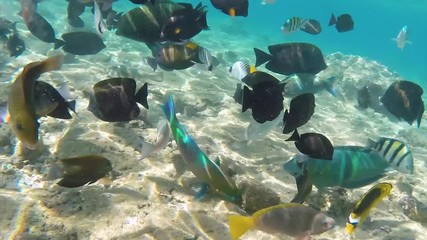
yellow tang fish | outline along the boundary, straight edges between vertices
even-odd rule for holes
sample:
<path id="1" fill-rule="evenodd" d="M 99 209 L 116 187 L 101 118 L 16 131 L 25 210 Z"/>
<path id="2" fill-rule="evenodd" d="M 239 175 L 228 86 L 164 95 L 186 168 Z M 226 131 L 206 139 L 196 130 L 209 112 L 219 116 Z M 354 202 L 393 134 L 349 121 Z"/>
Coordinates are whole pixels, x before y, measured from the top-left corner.
<path id="1" fill-rule="evenodd" d="M 42 73 L 57 70 L 62 66 L 62 55 L 59 56 L 51 57 L 42 61 L 32 62 L 26 65 L 11 86 L 8 101 L 8 110 L 9 114 L 8 121 L 13 132 L 23 145 L 34 150 L 38 142 L 38 131 L 39 125 L 36 114 L 34 101 L 35 83 Z"/>
<path id="2" fill-rule="evenodd" d="M 360 200 L 356 204 L 351 214 L 350 215 L 346 224 L 346 233 L 350 234 L 365 220 L 368 215 L 370 210 L 376 206 L 382 199 L 390 194 L 393 186 L 389 183 L 378 183 L 366 192 Z"/>

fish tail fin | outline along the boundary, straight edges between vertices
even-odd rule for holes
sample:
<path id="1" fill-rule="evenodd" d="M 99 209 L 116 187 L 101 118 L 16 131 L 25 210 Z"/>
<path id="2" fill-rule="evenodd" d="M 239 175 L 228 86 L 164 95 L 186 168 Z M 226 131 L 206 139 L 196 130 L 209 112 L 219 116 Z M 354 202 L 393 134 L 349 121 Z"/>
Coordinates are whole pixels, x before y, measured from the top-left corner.
<path id="1" fill-rule="evenodd" d="M 334 14 L 332 12 L 330 20 L 328 24 L 328 26 L 330 26 L 336 24 L 336 22 L 337 22 Z"/>
<path id="2" fill-rule="evenodd" d="M 73 101 L 66 102 L 67 106 L 67 108 L 68 108 L 74 112 L 75 114 L 76 112 L 75 108 L 76 106 L 76 100 L 71 100 Z"/>
<path id="3" fill-rule="evenodd" d="M 199 3 L 198 8 L 200 16 L 198 22 L 198 24 L 202 29 L 207 30 L 209 29 L 209 27 L 207 23 L 207 8 L 205 7 L 201 7 L 201 3 Z M 200 8 L 199 6 L 200 4 Z"/>
<path id="4" fill-rule="evenodd" d="M 247 86 L 244 86 L 242 100 L 242 112 L 244 112 L 251 107 L 253 99 L 252 98 L 252 93 Z"/>
<path id="5" fill-rule="evenodd" d="M 367 139 L 366 147 L 369 148 L 375 148 L 377 143 L 377 142 L 373 140 L 370 138 Z"/>
<path id="6" fill-rule="evenodd" d="M 236 240 L 254 226 L 255 222 L 254 217 L 250 216 L 246 217 L 247 216 L 234 215 L 230 215 L 229 218 L 229 224 L 230 232 L 232 240 Z"/>
<path id="7" fill-rule="evenodd" d="M 56 163 L 54 162 L 51 163 L 47 176 L 46 177 L 47 182 L 48 181 L 52 181 L 57 179 L 62 178 L 63 172 L 62 168 Z"/>
<path id="8" fill-rule="evenodd" d="M 335 87 L 335 83 L 337 78 L 335 77 L 331 77 L 327 79 L 326 79 L 324 83 L 325 83 L 325 87 L 326 89 L 331 95 L 335 97 L 337 96 L 337 92 Z"/>
<path id="9" fill-rule="evenodd" d="M 163 112 L 164 112 L 167 119 L 170 122 L 174 121 L 176 118 L 175 108 L 172 96 L 169 96 L 168 100 L 162 107 Z"/>
<path id="10" fill-rule="evenodd" d="M 154 70 L 152 71 L 156 71 L 157 69 L 158 64 L 157 63 L 157 59 L 149 57 L 147 59 L 146 57 L 147 64 Z"/>
<path id="11" fill-rule="evenodd" d="M 147 109 L 149 109 L 148 102 L 147 103 L 148 91 L 148 87 L 147 83 L 144 83 L 144 84 L 138 91 L 135 96 L 135 101 L 141 104 Z"/>
<path id="12" fill-rule="evenodd" d="M 256 57 L 256 62 L 255 67 L 257 67 L 272 59 L 272 56 L 269 54 L 257 48 L 254 48 L 254 52 Z"/>
<path id="13" fill-rule="evenodd" d="M 143 138 L 142 142 L 141 153 L 140 160 L 142 160 L 152 153 L 155 147 L 153 144 L 146 142 Z"/>
<path id="14" fill-rule="evenodd" d="M 63 46 L 65 43 L 63 40 L 59 39 L 55 39 L 54 44 L 54 49 L 57 49 Z"/>
<path id="15" fill-rule="evenodd" d="M 284 141 L 299 141 L 300 139 L 299 132 L 298 134 L 297 129 L 295 129 L 295 130 L 291 136 L 292 137 L 290 137 Z"/>

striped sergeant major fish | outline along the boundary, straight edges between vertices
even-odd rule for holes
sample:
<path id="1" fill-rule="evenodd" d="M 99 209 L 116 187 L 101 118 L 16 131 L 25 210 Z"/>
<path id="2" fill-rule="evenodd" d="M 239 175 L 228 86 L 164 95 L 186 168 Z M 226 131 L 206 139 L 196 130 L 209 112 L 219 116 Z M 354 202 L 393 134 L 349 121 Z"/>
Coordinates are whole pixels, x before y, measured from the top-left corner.
<path id="1" fill-rule="evenodd" d="M 320 24 L 317 20 L 313 19 L 305 19 L 298 17 L 293 17 L 291 18 L 290 18 L 285 22 L 281 28 L 282 31 L 286 34 L 287 34 L 300 30 L 313 35 L 316 35 L 320 33 L 322 29 Z"/>
<path id="2" fill-rule="evenodd" d="M 291 17 L 285 22 L 281 28 L 282 31 L 287 34 L 294 32 L 300 29 L 301 28 L 303 28 L 308 21 L 307 19 L 303 19 L 299 17 Z"/>
<path id="3" fill-rule="evenodd" d="M 404 143 L 396 139 L 381 137 L 377 142 L 370 140 L 370 147 L 374 148 L 389 164 L 392 168 L 402 173 L 413 174 L 414 170 L 413 160 L 413 156 L 409 147 Z"/>

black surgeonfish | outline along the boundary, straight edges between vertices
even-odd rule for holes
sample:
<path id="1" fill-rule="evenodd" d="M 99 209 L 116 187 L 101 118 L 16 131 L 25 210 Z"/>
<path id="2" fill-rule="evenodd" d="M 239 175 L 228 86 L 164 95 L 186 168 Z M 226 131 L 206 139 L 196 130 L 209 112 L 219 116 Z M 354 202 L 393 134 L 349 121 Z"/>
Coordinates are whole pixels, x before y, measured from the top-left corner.
<path id="1" fill-rule="evenodd" d="M 332 144 L 328 138 L 321 134 L 317 133 L 307 133 L 300 135 L 298 133 L 296 128 L 291 137 L 284 141 L 295 141 L 295 145 L 300 152 L 307 155 L 312 158 L 328 160 L 332 160 L 334 149 Z"/>
<path id="2" fill-rule="evenodd" d="M 270 54 L 264 52 L 256 48 L 254 50 L 256 57 L 256 68 L 266 62 L 268 63 L 265 66 L 267 69 L 276 73 L 287 75 L 295 74 L 299 73 L 316 74 L 327 68 L 322 52 L 317 46 L 307 43 L 283 43 L 285 44 L 280 44 L 268 46 Z"/>
<path id="3" fill-rule="evenodd" d="M 25 43 L 15 31 L 8 39 L 7 42 L 7 47 L 11 57 L 17 57 L 23 53 L 26 50 Z"/>
<path id="4" fill-rule="evenodd" d="M 56 118 L 65 119 L 71 119 L 72 117 L 68 110 L 75 112 L 75 108 L 76 102 L 75 100 L 70 101 L 66 101 L 64 98 L 54 87 L 47 83 L 42 81 L 35 81 L 35 89 L 34 96 L 36 116 L 48 116 Z"/>
<path id="5" fill-rule="evenodd" d="M 104 121 L 110 122 L 129 121 L 138 117 L 140 110 L 136 103 L 139 103 L 147 109 L 149 108 L 147 102 L 148 90 L 146 82 L 135 95 L 136 85 L 135 80 L 130 78 L 112 78 L 110 79 L 103 80 L 93 85 L 93 91 L 91 95 L 89 105 L 87 109 L 92 112 L 95 116 Z"/>
<path id="6" fill-rule="evenodd" d="M 301 30 L 305 32 L 313 35 L 317 35 L 317 34 L 321 33 L 322 29 L 320 24 L 317 20 L 313 19 L 309 19 L 307 23 L 306 23 L 304 28 L 301 28 Z"/>
<path id="7" fill-rule="evenodd" d="M 54 43 L 54 48 L 57 49 L 63 45 L 63 40 L 56 39 L 54 30 L 49 22 L 38 13 L 37 14 L 35 4 L 30 1 L 22 1 L 21 4 L 21 13 L 25 23 L 28 29 L 34 36 L 43 41 L 47 43 Z"/>
<path id="8" fill-rule="evenodd" d="M 166 41 L 161 36 L 162 27 L 167 19 L 171 17 L 173 12 L 177 10 L 186 8 L 182 5 L 171 1 L 161 0 L 156 0 L 154 5 L 150 4 L 145 4 L 131 10 L 121 16 L 116 26 L 117 29 L 116 34 L 136 41 L 145 42 L 150 49 L 156 42 Z"/>
<path id="9" fill-rule="evenodd" d="M 101 156 L 95 155 L 86 155 L 84 156 L 62 159 L 57 163 L 52 163 L 47 176 L 47 180 L 53 180 L 57 179 L 62 178 L 57 184 L 63 187 L 71 188 L 80 187 L 87 184 L 91 184 L 97 181 L 102 178 L 106 177 L 108 173 L 112 171 L 112 167 L 111 162 L 107 159 Z"/>
<path id="10" fill-rule="evenodd" d="M 290 103 L 290 111 L 286 110 L 284 114 L 283 119 L 284 124 L 283 133 L 285 134 L 289 133 L 293 131 L 297 128 L 306 124 L 314 113 L 315 103 L 315 97 L 313 93 L 304 93 L 292 99 Z"/>
<path id="11" fill-rule="evenodd" d="M 212 5 L 216 8 L 220 10 L 224 13 L 231 16 L 240 16 L 247 17 L 248 15 L 249 0 L 211 0 Z"/>
<path id="12" fill-rule="evenodd" d="M 155 58 L 147 58 L 148 63 L 155 71 L 159 65 L 163 70 L 169 71 L 176 70 L 180 70 L 188 68 L 192 66 L 196 63 L 203 63 L 199 58 L 199 53 L 202 49 L 200 46 L 192 42 L 186 43 L 169 43 L 165 44 L 158 50 Z"/>
<path id="13" fill-rule="evenodd" d="M 67 12 L 67 16 L 68 22 L 72 27 L 76 27 L 80 28 L 84 27 L 84 23 L 80 16 L 84 12 L 86 7 L 92 7 L 92 13 L 94 13 L 94 5 L 93 0 L 88 0 L 84 1 L 80 0 L 68 0 Z M 117 0 L 105 0 L 103 1 L 97 1 L 98 4 L 100 4 L 100 8 L 103 19 L 106 19 L 106 23 L 108 30 L 114 27 L 117 21 L 117 18 L 120 17 L 120 13 L 118 13 L 112 9 L 112 2 Z"/>
<path id="14" fill-rule="evenodd" d="M 423 89 L 418 84 L 408 81 L 397 81 L 390 85 L 390 86 L 385 93 L 381 98 L 381 101 L 387 110 L 400 120 L 402 118 L 411 125 L 416 119 L 418 128 L 421 122 L 422 116 L 425 110 L 424 103 L 421 97 L 423 93 Z"/>
<path id="15" fill-rule="evenodd" d="M 331 17 L 328 26 L 335 25 L 336 28 L 338 32 L 346 32 L 354 29 L 354 22 L 350 14 L 343 14 L 335 18 L 335 16 L 332 12 Z"/>
<path id="16" fill-rule="evenodd" d="M 161 33 L 161 37 L 170 41 L 176 41 L 176 42 L 189 39 L 195 36 L 203 30 L 209 29 L 206 18 L 207 11 L 207 7 L 199 3 L 193 10 L 193 5 L 185 3 L 179 3 L 186 8 L 176 10 L 173 12 L 171 17 L 170 17 L 164 22 Z"/>
<path id="17" fill-rule="evenodd" d="M 273 76 L 267 73 L 259 71 L 257 71 L 247 75 L 247 76 L 242 79 L 242 81 L 253 89 L 251 90 L 245 85 L 243 89 L 242 102 L 242 112 L 245 112 L 248 108 L 252 109 L 252 118 L 259 123 L 263 123 L 267 121 L 272 121 L 278 117 L 280 113 L 283 109 L 283 87 L 280 83 L 280 81 Z"/>
<path id="18" fill-rule="evenodd" d="M 67 11 L 67 15 L 68 23 L 73 27 L 77 27 L 81 28 L 84 27 L 84 23 L 80 16 L 84 11 L 86 6 L 93 6 L 93 3 L 90 2 L 86 3 L 79 2 L 78 0 L 67 0 L 68 2 Z"/>
<path id="19" fill-rule="evenodd" d="M 103 42 L 101 37 L 97 34 L 92 32 L 69 32 L 71 33 L 66 33 L 62 35 L 64 41 L 64 45 L 62 49 L 66 52 L 76 55 L 86 55 L 95 54 L 99 52 L 107 46 Z"/>

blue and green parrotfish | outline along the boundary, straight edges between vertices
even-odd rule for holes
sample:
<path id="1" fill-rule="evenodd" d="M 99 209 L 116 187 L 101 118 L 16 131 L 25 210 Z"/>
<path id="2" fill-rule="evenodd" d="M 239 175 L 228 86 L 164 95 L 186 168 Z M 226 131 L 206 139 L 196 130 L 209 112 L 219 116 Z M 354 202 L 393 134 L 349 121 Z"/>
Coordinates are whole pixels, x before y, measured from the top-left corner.
<path id="1" fill-rule="evenodd" d="M 191 171 L 204 185 L 200 192 L 196 195 L 196 199 L 200 199 L 208 189 L 212 190 L 217 193 L 223 196 L 228 200 L 238 203 L 241 201 L 241 193 L 233 181 L 225 175 L 219 166 L 219 163 L 211 161 L 199 147 L 194 140 L 186 130 L 184 126 L 180 124 L 176 116 L 174 103 L 172 97 L 170 96 L 167 102 L 162 107 L 163 110 L 167 119 L 180 152 L 186 164 L 187 169 Z"/>

